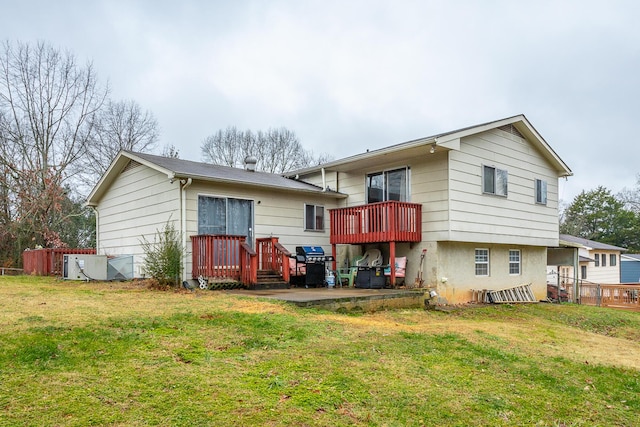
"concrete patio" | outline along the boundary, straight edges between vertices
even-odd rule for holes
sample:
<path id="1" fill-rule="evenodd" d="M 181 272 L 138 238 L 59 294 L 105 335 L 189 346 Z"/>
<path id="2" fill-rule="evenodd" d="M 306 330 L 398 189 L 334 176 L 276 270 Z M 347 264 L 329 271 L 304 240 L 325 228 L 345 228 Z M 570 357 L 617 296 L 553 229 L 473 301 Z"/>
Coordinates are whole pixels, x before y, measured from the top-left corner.
<path id="1" fill-rule="evenodd" d="M 427 296 L 427 290 L 423 289 L 365 289 L 345 287 L 328 288 L 300 288 L 253 290 L 234 290 L 224 291 L 230 294 L 285 301 L 299 307 L 316 308 L 342 312 L 368 312 L 388 309 L 407 308 L 417 308 L 424 307 Z"/>

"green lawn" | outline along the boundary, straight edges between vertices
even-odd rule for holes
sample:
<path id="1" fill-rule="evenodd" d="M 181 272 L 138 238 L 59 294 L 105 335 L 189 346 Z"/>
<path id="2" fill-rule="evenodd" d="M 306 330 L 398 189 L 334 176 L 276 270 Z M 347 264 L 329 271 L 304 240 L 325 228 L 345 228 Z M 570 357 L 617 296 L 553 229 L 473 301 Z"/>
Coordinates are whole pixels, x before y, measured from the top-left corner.
<path id="1" fill-rule="evenodd" d="M 346 315 L 295 308 L 282 303 L 243 298 L 216 291 L 182 292 L 150 290 L 134 283 L 79 283 L 43 278 L 1 276 L 0 281 L 0 426 L 169 426 L 235 425 L 298 426 L 503 426 L 523 425 L 556 426 L 635 426 L 640 418 L 640 314 L 584 306 L 544 304 L 466 308 L 448 313 L 419 310 L 403 310 L 357 315 Z"/>

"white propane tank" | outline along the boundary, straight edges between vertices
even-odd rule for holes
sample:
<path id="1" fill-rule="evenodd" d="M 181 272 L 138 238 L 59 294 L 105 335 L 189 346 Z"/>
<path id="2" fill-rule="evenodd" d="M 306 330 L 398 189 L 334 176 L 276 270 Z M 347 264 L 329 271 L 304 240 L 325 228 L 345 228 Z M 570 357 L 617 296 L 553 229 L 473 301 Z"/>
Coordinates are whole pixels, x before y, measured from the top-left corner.
<path id="1" fill-rule="evenodd" d="M 325 279 L 328 287 L 331 288 L 335 286 L 335 277 L 332 270 L 327 269 Z"/>

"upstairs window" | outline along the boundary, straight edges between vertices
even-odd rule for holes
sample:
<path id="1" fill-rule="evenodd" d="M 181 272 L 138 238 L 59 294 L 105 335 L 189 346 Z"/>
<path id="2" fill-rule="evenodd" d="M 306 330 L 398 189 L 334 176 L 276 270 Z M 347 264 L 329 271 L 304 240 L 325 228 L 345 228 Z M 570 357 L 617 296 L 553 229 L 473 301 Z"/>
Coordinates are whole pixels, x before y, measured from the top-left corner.
<path id="1" fill-rule="evenodd" d="M 617 265 L 617 255 L 615 254 L 610 254 L 610 263 L 609 263 L 611 267 L 613 267 Z"/>
<path id="2" fill-rule="evenodd" d="M 408 201 L 409 179 L 409 167 L 404 168 L 368 174 L 366 178 L 367 203 L 372 203 L 388 201 Z"/>
<path id="3" fill-rule="evenodd" d="M 546 205 L 547 203 L 547 182 L 543 180 L 537 179 L 535 181 L 535 203 L 540 204 Z"/>
<path id="4" fill-rule="evenodd" d="M 324 231 L 324 207 L 319 205 L 305 204 L 305 225 L 304 227 L 306 231 Z"/>
<path id="5" fill-rule="evenodd" d="M 601 257 L 601 261 L 602 267 L 606 267 L 607 262 L 606 261 L 606 254 L 602 254 Z"/>
<path id="6" fill-rule="evenodd" d="M 491 166 L 483 166 L 482 189 L 483 193 L 506 197 L 507 196 L 508 178 L 508 174 L 506 170 L 502 170 Z"/>
<path id="7" fill-rule="evenodd" d="M 595 267 L 599 267 L 600 265 L 600 258 L 599 254 L 594 254 L 595 266 Z"/>

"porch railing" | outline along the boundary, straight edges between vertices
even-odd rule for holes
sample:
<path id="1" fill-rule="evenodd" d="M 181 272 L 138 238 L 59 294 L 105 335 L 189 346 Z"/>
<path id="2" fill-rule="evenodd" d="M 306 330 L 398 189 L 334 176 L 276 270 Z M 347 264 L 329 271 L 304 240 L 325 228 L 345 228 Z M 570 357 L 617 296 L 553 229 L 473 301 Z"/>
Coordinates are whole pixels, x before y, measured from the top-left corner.
<path id="1" fill-rule="evenodd" d="M 196 235 L 191 236 L 192 246 L 192 277 L 197 278 L 200 276 L 207 278 L 222 279 L 228 279 L 241 281 L 242 277 L 242 263 L 248 261 L 243 258 L 241 251 L 242 245 L 246 241 L 246 236 L 228 235 Z M 251 264 L 250 260 L 247 265 Z"/>
<path id="2" fill-rule="evenodd" d="M 334 209 L 330 210 L 330 220 L 331 234 L 330 239 L 332 244 L 357 244 L 383 242 L 420 242 L 422 230 L 422 205 L 413 203 L 393 201 L 389 201 L 352 207 Z"/>
<path id="3" fill-rule="evenodd" d="M 291 253 L 279 243 L 277 237 L 256 239 L 256 243 L 260 259 L 259 269 L 263 270 L 267 270 L 276 272 L 280 274 L 285 282 L 289 282 L 290 278 L 290 270 L 289 265 Z"/>
<path id="4" fill-rule="evenodd" d="M 240 246 L 241 274 L 240 278 L 240 282 L 246 285 L 252 285 L 257 283 L 258 259 L 257 254 L 250 245 L 245 242 L 243 242 Z"/>
<path id="5" fill-rule="evenodd" d="M 192 277 L 197 278 L 201 276 L 209 280 L 234 280 L 246 285 L 257 284 L 258 270 L 267 270 L 279 273 L 285 282 L 289 282 L 290 278 L 289 265 L 290 253 L 278 241 L 278 237 L 256 239 L 256 251 L 247 243 L 245 236 L 214 235 L 195 235 L 190 237 L 192 242 Z"/>
<path id="6" fill-rule="evenodd" d="M 612 285 L 606 284 L 583 284 L 579 285 L 580 304 L 600 306 L 602 307 L 621 308 L 636 310 L 640 311 L 640 284 L 616 284 Z"/>

